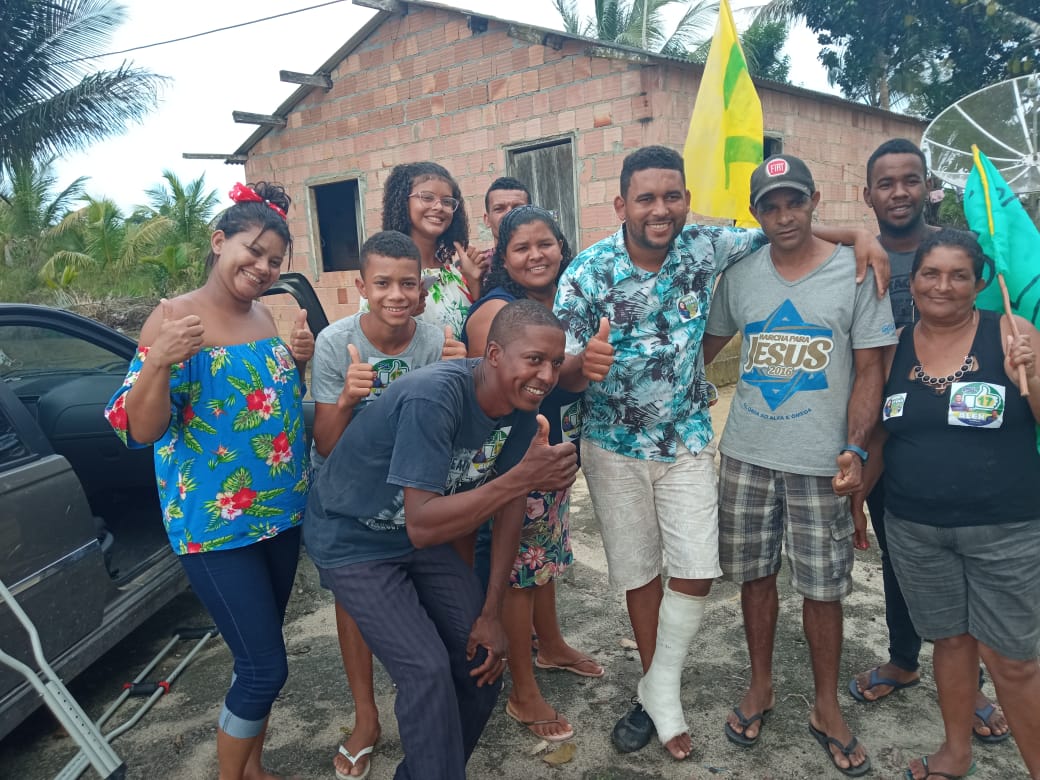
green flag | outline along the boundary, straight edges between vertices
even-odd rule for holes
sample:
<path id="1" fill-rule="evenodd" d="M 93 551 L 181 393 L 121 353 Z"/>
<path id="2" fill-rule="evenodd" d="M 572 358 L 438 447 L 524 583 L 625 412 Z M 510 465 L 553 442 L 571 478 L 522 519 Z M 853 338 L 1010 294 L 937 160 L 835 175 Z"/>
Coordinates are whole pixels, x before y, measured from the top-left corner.
<path id="1" fill-rule="evenodd" d="M 983 153 L 973 146 L 975 164 L 966 183 L 964 199 L 964 212 L 970 228 L 978 234 L 981 247 L 994 262 L 996 273 L 1003 274 L 1009 293 L 1013 311 L 1040 328 L 1040 234 L 1019 200 L 994 166 Z M 987 273 L 987 287 L 978 295 L 977 304 L 979 308 L 1003 312 L 1004 308 L 1000 289 L 993 273 Z"/>
<path id="2" fill-rule="evenodd" d="M 977 233 L 983 250 L 994 261 L 995 273 L 987 275 L 988 284 L 977 296 L 976 303 L 979 308 L 1004 312 L 1003 296 L 994 274 L 1002 274 L 1008 289 L 1012 311 L 1040 328 L 1040 234 L 1019 200 L 986 156 L 973 144 L 974 166 L 965 185 L 964 212 L 970 228 Z M 1040 424 L 1037 428 L 1037 446 L 1040 451 Z"/>

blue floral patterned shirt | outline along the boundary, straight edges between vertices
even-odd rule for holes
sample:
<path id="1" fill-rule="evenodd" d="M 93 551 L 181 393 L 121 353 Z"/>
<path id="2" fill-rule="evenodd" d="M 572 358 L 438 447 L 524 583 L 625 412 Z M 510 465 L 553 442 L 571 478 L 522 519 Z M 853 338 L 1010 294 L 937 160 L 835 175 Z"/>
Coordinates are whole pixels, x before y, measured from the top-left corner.
<path id="1" fill-rule="evenodd" d="M 723 269 L 767 243 L 762 231 L 687 225 L 675 240 L 659 272 L 648 272 L 632 264 L 626 249 L 624 227 L 577 255 L 560 279 L 554 310 L 567 328 L 567 352 L 578 355 L 598 329 L 601 316 L 611 323 L 610 341 L 615 350 L 615 361 L 604 381 L 591 383 L 586 391 L 583 437 L 600 447 L 625 456 L 648 460 L 673 461 L 678 439 L 694 454 L 712 441 L 713 433 L 708 407 L 701 345 L 710 301 L 717 278 Z"/>
<path id="2" fill-rule="evenodd" d="M 277 338 L 242 344 L 207 348 L 170 369 L 171 423 L 154 447 L 155 470 L 164 523 L 174 552 L 184 554 L 240 547 L 268 538 L 301 522 L 306 505 L 309 480 L 299 372 L 286 345 Z M 149 349 L 141 346 L 132 362 L 126 379 L 107 406 L 104 415 L 123 442 L 132 447 L 144 446 L 129 438 L 125 405 L 126 392 L 135 384 Z"/>

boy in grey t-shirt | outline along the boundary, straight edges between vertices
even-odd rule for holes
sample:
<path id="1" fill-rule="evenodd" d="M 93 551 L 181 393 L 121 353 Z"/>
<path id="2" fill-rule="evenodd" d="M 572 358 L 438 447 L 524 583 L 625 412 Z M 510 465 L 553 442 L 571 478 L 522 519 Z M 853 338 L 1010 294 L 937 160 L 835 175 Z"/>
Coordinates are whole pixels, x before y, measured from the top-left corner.
<path id="1" fill-rule="evenodd" d="M 738 330 L 743 336 L 741 376 L 720 446 L 722 454 L 719 497 L 720 564 L 726 574 L 739 583 L 752 669 L 749 689 L 724 724 L 727 738 L 745 748 L 757 742 L 766 714 L 773 708 L 772 653 L 778 615 L 776 585 L 782 546 L 791 566 L 793 586 L 804 598 L 803 623 L 811 654 L 816 696 L 808 727 L 839 772 L 856 777 L 870 771 L 870 758 L 846 725 L 836 698 L 842 639 L 842 599 L 851 589 L 854 527 L 847 496 L 860 485 L 868 435 L 879 414 L 883 378 L 882 350 L 896 341 L 889 300 L 875 298 L 872 284 L 857 285 L 847 250 L 812 236 L 812 216 L 820 197 L 811 174 L 802 160 L 786 155 L 769 158 L 751 174 L 752 211 L 771 243 L 725 273 L 711 305 L 703 348 L 707 364 Z"/>
<path id="2" fill-rule="evenodd" d="M 466 357 L 465 347 L 453 338 L 448 327 L 443 332 L 434 325 L 412 318 L 421 294 L 421 256 L 412 239 L 396 231 L 383 231 L 372 236 L 362 247 L 360 255 L 360 278 L 356 281 L 360 294 L 369 301 L 368 309 L 329 325 L 317 336 L 312 367 L 311 393 L 316 405 L 310 463 L 318 471 L 355 415 L 383 392 L 390 383 L 410 371 L 443 359 Z M 346 672 L 355 701 L 355 727 L 335 758 L 336 771 L 346 776 L 357 763 L 370 761 L 369 756 L 380 731 L 372 678 L 372 655 L 352 618 L 338 602 L 336 606 L 337 632 Z"/>

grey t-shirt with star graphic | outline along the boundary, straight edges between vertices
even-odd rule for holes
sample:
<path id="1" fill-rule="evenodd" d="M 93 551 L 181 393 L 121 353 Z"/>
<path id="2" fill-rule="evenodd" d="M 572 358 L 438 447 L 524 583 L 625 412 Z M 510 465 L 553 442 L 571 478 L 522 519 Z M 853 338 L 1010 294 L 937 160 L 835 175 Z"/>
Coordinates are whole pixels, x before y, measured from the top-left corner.
<path id="1" fill-rule="evenodd" d="M 835 459 L 847 441 L 847 407 L 854 377 L 854 350 L 886 346 L 897 342 L 889 298 L 878 299 L 872 270 L 861 284 L 856 284 L 853 250 L 841 246 L 820 266 L 794 282 L 782 278 L 772 263 L 768 245 L 724 272 L 711 305 L 705 332 L 718 336 L 743 335 L 740 376 L 719 449 L 728 456 L 766 468 L 806 475 L 833 476 L 837 468 Z"/>

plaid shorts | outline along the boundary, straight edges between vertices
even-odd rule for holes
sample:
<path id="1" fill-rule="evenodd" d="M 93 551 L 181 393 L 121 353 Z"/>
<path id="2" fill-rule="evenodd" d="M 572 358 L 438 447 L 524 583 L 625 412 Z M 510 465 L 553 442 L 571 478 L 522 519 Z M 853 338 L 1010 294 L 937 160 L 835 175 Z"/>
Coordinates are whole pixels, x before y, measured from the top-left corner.
<path id="1" fill-rule="evenodd" d="M 781 566 L 781 548 L 787 555 L 793 589 L 806 598 L 817 601 L 839 601 L 852 591 L 851 575 L 854 559 L 854 526 L 848 499 L 834 494 L 830 477 L 801 475 L 764 468 L 722 455 L 720 472 L 719 513 L 720 563 L 725 574 L 735 582 L 745 582 L 776 574 Z"/>

